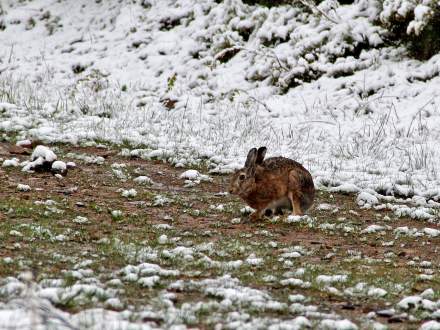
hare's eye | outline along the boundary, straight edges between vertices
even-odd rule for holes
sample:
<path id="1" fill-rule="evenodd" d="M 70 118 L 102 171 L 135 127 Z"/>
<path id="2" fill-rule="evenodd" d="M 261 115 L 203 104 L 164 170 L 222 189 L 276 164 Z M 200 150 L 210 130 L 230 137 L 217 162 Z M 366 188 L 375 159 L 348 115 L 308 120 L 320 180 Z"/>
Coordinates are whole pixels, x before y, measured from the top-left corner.
<path id="1" fill-rule="evenodd" d="M 240 174 L 239 176 L 239 180 L 243 181 L 244 180 L 246 176 L 244 174 Z"/>

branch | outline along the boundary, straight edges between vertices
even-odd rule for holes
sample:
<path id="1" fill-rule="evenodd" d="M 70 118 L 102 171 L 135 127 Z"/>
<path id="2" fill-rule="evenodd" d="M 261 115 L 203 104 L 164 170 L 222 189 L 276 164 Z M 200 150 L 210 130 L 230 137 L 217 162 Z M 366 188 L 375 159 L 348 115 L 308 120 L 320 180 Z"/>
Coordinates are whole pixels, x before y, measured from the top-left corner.
<path id="1" fill-rule="evenodd" d="M 316 11 L 325 18 L 331 22 L 335 24 L 336 24 L 340 23 L 329 16 L 329 15 L 308 0 L 296 0 L 298 1 L 313 11 L 315 10 Z"/>

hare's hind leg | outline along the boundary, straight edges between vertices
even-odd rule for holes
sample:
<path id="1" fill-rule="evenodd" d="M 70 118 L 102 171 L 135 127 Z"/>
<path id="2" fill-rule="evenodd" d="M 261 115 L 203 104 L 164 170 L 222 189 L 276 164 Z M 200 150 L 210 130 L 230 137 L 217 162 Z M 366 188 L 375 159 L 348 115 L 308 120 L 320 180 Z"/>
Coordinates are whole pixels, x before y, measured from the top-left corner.
<path id="1" fill-rule="evenodd" d="M 303 215 L 303 211 L 301 207 L 300 198 L 301 194 L 300 187 L 300 183 L 297 172 L 292 170 L 289 174 L 289 175 L 288 198 L 292 206 L 293 214 L 294 215 L 299 215 L 299 216 Z"/>

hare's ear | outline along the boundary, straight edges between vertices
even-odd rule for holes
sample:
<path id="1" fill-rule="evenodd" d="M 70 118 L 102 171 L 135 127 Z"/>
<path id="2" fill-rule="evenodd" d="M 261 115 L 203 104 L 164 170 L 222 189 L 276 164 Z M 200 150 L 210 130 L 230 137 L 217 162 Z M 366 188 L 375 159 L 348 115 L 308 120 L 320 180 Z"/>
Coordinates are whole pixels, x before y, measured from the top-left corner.
<path id="1" fill-rule="evenodd" d="M 245 167 L 247 170 L 249 175 L 253 176 L 255 170 L 257 155 L 257 150 L 256 148 L 252 148 L 248 153 L 247 158 L 245 163 Z"/>
<path id="2" fill-rule="evenodd" d="M 257 152 L 256 164 L 262 164 L 265 156 L 266 154 L 267 148 L 265 147 L 260 147 Z"/>

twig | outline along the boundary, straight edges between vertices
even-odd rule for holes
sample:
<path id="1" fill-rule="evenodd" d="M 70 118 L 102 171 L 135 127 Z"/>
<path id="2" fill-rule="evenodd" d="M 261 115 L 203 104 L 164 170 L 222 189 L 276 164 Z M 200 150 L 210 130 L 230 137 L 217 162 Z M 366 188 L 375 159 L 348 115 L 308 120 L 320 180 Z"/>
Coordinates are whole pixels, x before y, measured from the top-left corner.
<path id="1" fill-rule="evenodd" d="M 248 93 L 247 91 L 240 89 L 235 89 L 235 91 L 241 92 L 247 95 L 248 97 L 248 98 L 261 105 L 270 113 L 273 111 L 263 102 L 259 100 L 253 96 Z"/>
<path id="2" fill-rule="evenodd" d="M 336 24 L 340 23 L 329 16 L 322 10 L 315 5 L 306 0 L 296 0 L 298 1 L 313 11 L 314 10 L 315 10 L 325 18 L 331 22 L 335 24 Z"/>
<path id="3" fill-rule="evenodd" d="M 8 60 L 8 64 L 11 63 L 12 57 L 13 56 L 14 44 L 13 45 L 12 43 L 11 48 Z"/>
<path id="4" fill-rule="evenodd" d="M 270 54 L 260 51 L 248 48 L 243 46 L 236 45 L 231 47 L 224 49 L 217 53 L 214 57 L 215 60 L 217 60 L 223 56 L 227 53 L 231 51 L 239 50 L 243 50 L 248 52 L 251 53 L 262 56 L 272 58 L 276 60 L 280 68 L 286 71 L 289 71 L 289 69 L 281 63 L 281 61 L 272 49 L 267 49 L 267 52 L 270 52 Z"/>
<path id="5" fill-rule="evenodd" d="M 300 125 L 302 124 L 317 123 L 322 123 L 331 125 L 336 126 L 336 124 L 332 122 L 321 120 L 309 120 L 311 121 L 305 121 L 299 122 L 296 124 Z"/>
<path id="6" fill-rule="evenodd" d="M 407 132 L 406 136 L 409 137 L 410 131 L 413 123 L 417 116 L 421 114 L 421 111 L 423 111 L 425 107 L 433 101 L 434 97 L 433 97 L 430 99 L 420 108 L 418 110 L 413 116 L 409 126 Z"/>

